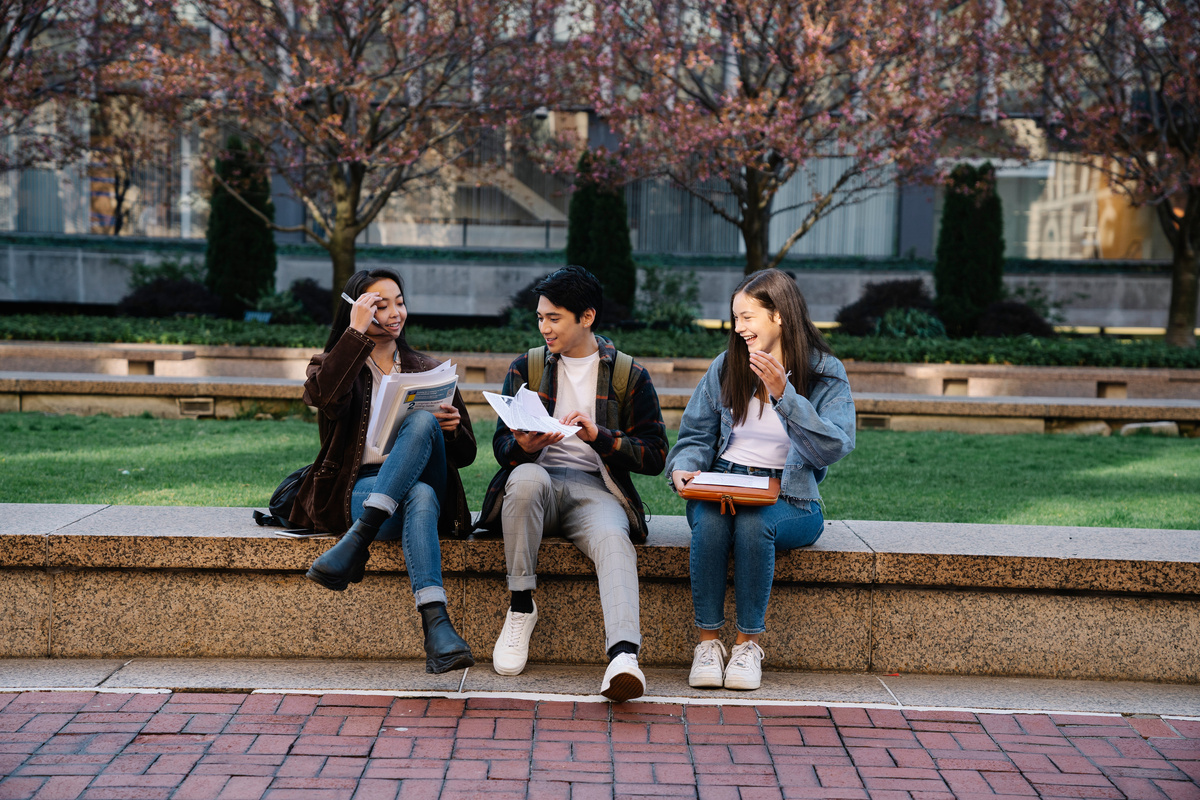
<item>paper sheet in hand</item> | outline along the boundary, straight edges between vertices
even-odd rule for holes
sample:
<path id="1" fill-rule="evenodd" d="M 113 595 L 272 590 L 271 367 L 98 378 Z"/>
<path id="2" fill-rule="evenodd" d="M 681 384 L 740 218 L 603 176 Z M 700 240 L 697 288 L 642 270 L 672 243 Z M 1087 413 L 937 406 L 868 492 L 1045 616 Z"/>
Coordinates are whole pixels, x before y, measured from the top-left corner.
<path id="1" fill-rule="evenodd" d="M 727 473 L 701 472 L 692 479 L 691 483 L 699 485 L 726 486 L 756 489 L 766 489 L 769 485 L 769 478 L 765 476 L 752 476 Z"/>
<path id="2" fill-rule="evenodd" d="M 378 400 L 372 404 L 374 409 L 367 433 L 367 441 L 385 454 L 389 452 L 400 424 L 406 415 L 412 410 L 426 410 L 434 413 L 440 411 L 441 404 L 450 404 L 453 399 L 457 381 L 457 375 L 453 363 L 447 361 L 430 370 L 419 373 L 392 373 L 384 376 L 380 383 Z"/>
<path id="3" fill-rule="evenodd" d="M 564 425 L 551 417 L 542 404 L 537 394 L 529 390 L 523 385 L 518 391 L 516 395 L 511 397 L 485 391 L 483 395 L 504 423 L 512 430 L 553 433 L 562 433 L 567 439 L 579 431 L 579 426 Z"/>

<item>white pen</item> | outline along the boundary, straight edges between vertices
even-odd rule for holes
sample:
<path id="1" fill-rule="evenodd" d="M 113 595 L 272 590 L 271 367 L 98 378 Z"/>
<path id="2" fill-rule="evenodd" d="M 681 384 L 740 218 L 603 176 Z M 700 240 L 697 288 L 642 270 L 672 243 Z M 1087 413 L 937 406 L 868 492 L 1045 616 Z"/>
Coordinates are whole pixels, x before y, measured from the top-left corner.
<path id="1" fill-rule="evenodd" d="M 355 301 L 351 298 L 343 291 L 340 296 L 349 304 L 354 305 Z M 384 328 L 380 323 L 379 324 L 372 313 L 371 322 L 382 329 Z"/>

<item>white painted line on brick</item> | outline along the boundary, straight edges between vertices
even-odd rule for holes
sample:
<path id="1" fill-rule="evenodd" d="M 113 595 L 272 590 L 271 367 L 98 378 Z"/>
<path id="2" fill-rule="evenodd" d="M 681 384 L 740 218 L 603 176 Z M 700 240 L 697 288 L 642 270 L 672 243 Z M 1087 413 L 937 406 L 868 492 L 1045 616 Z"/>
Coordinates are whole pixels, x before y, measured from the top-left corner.
<path id="1" fill-rule="evenodd" d="M 857 708 L 912 711 L 944 711 L 991 714 L 1057 715 L 1092 716 L 1120 718 L 1124 716 L 1121 712 L 1064 710 L 985 708 L 949 706 L 901 706 L 893 704 L 840 701 L 807 701 L 764 698 L 694 697 L 646 696 L 616 704 L 601 695 L 575 695 L 548 693 L 479 691 L 458 692 L 328 689 L 265 689 L 253 689 L 251 694 L 292 694 L 307 695 L 348 694 L 413 698 L 469 699 L 474 698 L 566 702 L 596 702 L 616 705 L 651 704 L 762 706 L 837 708 Z M 1189 717 L 1171 717 L 1182 719 L 1193 719 Z"/>
<path id="2" fill-rule="evenodd" d="M 231 689 L 219 687 L 189 687 L 185 690 L 136 687 L 0 687 L 0 693 L 46 692 L 53 693 L 88 692 L 106 694 L 181 694 L 198 693 L 328 695 L 347 694 L 412 698 L 470 699 L 474 698 L 564 702 L 587 702 L 612 703 L 601 695 L 575 695 L 551 693 L 467 691 L 443 692 L 424 690 L 403 691 L 338 688 L 285 688 Z M 718 705 L 739 706 L 775 706 L 805 708 L 857 708 L 887 710 L 960 712 L 982 714 L 1059 715 L 1123 718 L 1126 714 L 1120 712 L 1065 710 L 1057 709 L 991 708 L 956 706 L 904 706 L 900 704 L 835 701 L 790 700 L 769 698 L 644 696 L 630 701 L 625 704 L 670 704 L 708 706 Z M 1165 720 L 1200 721 L 1200 716 L 1153 714 Z"/>

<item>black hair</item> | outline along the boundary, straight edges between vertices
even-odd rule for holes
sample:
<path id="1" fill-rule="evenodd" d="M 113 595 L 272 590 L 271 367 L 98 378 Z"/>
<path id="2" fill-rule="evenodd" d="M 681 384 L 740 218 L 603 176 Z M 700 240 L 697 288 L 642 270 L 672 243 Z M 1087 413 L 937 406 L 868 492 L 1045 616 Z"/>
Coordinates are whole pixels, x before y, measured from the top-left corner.
<path id="1" fill-rule="evenodd" d="M 361 270 L 354 273 L 347 281 L 343 289 L 344 293 L 355 300 L 374 282 L 385 279 L 393 281 L 400 290 L 400 296 L 404 298 L 404 288 L 400 276 L 393 270 L 386 268 L 376 268 L 369 270 Z M 330 351 L 350 325 L 352 306 L 339 298 L 328 338 L 324 347 L 324 352 Z M 403 327 L 396 341 L 401 356 L 417 353 L 407 343 Z"/>
<path id="2" fill-rule="evenodd" d="M 587 309 L 594 309 L 597 321 L 603 308 L 603 289 L 598 279 L 589 271 L 577 265 L 570 265 L 548 274 L 532 288 L 535 294 L 545 297 L 553 304 L 571 311 L 578 321 Z"/>

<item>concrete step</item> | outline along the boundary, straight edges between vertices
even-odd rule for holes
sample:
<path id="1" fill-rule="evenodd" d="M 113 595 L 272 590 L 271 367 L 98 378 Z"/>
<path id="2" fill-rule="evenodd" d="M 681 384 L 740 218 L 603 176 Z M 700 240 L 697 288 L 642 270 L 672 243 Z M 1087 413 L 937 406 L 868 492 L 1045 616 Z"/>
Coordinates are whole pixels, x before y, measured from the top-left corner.
<path id="1" fill-rule="evenodd" d="M 764 643 L 770 666 L 787 670 L 1048 677 L 1200 683 L 1200 532 L 834 520 L 814 547 L 784 554 L 778 560 Z M 249 509 L 0 504 L 0 658 L 418 658 L 422 655 L 419 619 L 413 607 L 399 543 L 373 546 L 366 581 L 337 594 L 306 580 L 302 574 L 330 540 L 295 541 L 253 524 Z M 531 644 L 531 658 L 539 663 L 602 664 L 603 630 L 593 566 L 566 540 L 548 537 L 540 551 L 538 601 L 542 616 Z M 688 579 L 688 527 L 682 517 L 655 517 L 648 544 L 638 546 L 644 664 L 664 667 L 690 664 L 694 633 Z M 481 659 L 489 655 L 508 603 L 502 541 L 492 538 L 441 542 L 451 617 Z"/>
<path id="2" fill-rule="evenodd" d="M 1030 366 L 999 364 L 887 363 L 850 361 L 844 362 L 853 392 L 974 397 L 1013 396 L 1104 398 L 1151 398 L 1200 400 L 1200 369 Z M 313 348 L 188 345 L 132 345 L 113 343 L 29 342 L 0 342 L 0 371 L 155 375 L 167 377 L 254 377 L 303 379 Z M 475 353 L 440 351 L 430 353 L 440 360 L 454 360 L 462 383 L 500 384 L 515 353 Z M 640 358 L 658 389 L 693 390 L 712 362 L 709 358 Z"/>
<path id="3" fill-rule="evenodd" d="M 249 377 L 183 377 L 24 372 L 0 372 L 0 410 L 87 415 L 137 416 L 145 412 L 164 418 L 207 416 L 230 419 L 249 412 L 287 414 L 302 411 L 302 382 L 298 379 Z M 901 430 L 943 430 L 976 433 L 1110 432 L 1129 422 L 1175 422 L 1184 435 L 1193 435 L 1200 427 L 1200 400 L 1141 398 L 1039 397 L 985 397 L 855 393 L 859 427 Z M 687 388 L 660 387 L 657 392 L 667 425 L 677 427 L 692 390 Z M 483 391 L 499 391 L 499 384 L 459 383 L 472 417 L 495 420 L 495 414 L 482 395 Z"/>
<path id="4" fill-rule="evenodd" d="M 535 698 L 539 700 L 599 701 L 600 667 L 532 663 L 521 676 L 498 677 L 484 658 L 474 668 L 441 675 L 427 675 L 423 661 L 310 659 L 168 659 L 136 658 L 127 660 L 81 659 L 0 659 L 0 692 L 39 690 L 127 692 L 169 691 L 180 692 L 362 692 L 459 698 L 482 697 Z M 639 702 L 699 704 L 721 703 L 852 705 L 880 708 L 957 709 L 1200 716 L 1200 686 L 1144 682 L 785 671 L 771 670 L 768 662 L 762 687 L 754 693 L 690 688 L 685 668 L 647 668 L 647 693 Z"/>

